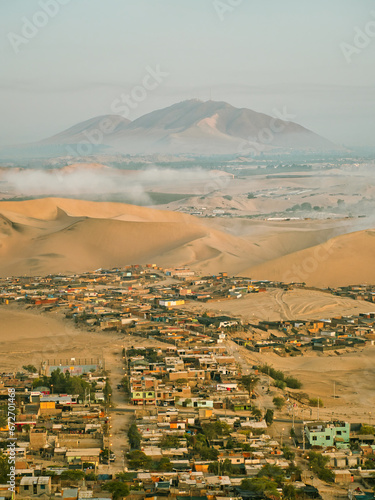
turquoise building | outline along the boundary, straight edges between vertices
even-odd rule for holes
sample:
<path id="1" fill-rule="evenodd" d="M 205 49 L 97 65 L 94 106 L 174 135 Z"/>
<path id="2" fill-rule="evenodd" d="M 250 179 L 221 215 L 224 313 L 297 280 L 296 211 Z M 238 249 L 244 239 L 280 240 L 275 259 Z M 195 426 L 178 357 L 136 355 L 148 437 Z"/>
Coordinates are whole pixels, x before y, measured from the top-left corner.
<path id="1" fill-rule="evenodd" d="M 311 446 L 322 446 L 320 447 L 334 446 L 337 448 L 346 448 L 349 446 L 350 436 L 350 425 L 348 422 L 338 421 L 332 422 L 310 422 L 305 425 L 305 435 L 307 440 Z"/>

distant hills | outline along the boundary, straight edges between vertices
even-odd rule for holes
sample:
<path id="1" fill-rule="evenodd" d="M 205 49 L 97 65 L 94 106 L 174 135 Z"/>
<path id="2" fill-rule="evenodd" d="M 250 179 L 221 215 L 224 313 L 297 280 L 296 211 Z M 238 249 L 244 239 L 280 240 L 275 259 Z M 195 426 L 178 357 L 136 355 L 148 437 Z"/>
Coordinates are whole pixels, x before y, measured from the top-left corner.
<path id="1" fill-rule="evenodd" d="M 245 108 L 237 108 L 225 102 L 208 101 L 204 102 L 196 99 L 181 102 L 165 108 L 154 111 L 132 121 L 117 115 L 109 115 L 99 116 L 77 124 L 62 132 L 33 144 L 28 144 L 11 148 L 3 148 L 0 152 L 2 157 L 11 157 L 16 155 L 33 157 L 72 156 L 86 156 L 97 153 L 147 154 L 190 154 L 201 155 L 232 154 L 242 156 L 249 156 L 270 153 L 301 151 L 316 152 L 339 151 L 341 148 L 324 138 L 296 123 L 283 120 Z"/>

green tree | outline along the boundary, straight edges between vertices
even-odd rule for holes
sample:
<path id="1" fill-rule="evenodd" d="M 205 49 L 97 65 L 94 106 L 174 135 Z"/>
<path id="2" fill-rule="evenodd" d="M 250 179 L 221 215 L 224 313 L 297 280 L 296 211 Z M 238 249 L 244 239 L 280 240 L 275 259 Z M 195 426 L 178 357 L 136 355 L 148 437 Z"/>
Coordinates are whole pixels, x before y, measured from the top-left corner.
<path id="1" fill-rule="evenodd" d="M 285 477 L 284 472 L 281 468 L 275 465 L 267 464 L 262 467 L 262 468 L 257 475 L 257 477 L 262 478 L 266 478 L 270 480 L 275 481 L 279 487 L 281 486 L 283 482 Z"/>
<path id="2" fill-rule="evenodd" d="M 277 484 L 273 481 L 264 477 L 258 477 L 251 479 L 245 479 L 241 481 L 241 488 L 244 490 L 263 494 L 267 497 L 274 497 L 278 498 L 281 496 L 277 490 Z"/>
<path id="3" fill-rule="evenodd" d="M 10 472 L 10 464 L 8 463 L 8 459 L 1 451 L 0 453 L 0 484 L 6 484 L 9 478 L 8 475 Z"/>
<path id="4" fill-rule="evenodd" d="M 111 492 L 113 500 L 119 500 L 129 495 L 130 491 L 129 492 L 129 487 L 124 482 L 117 480 L 113 480 L 104 484 L 102 487 L 103 490 Z"/>
<path id="5" fill-rule="evenodd" d="M 6 404 L 1 404 L 0 407 L 0 428 L 6 428 L 6 427 L 8 424 L 8 409 Z"/>
<path id="6" fill-rule="evenodd" d="M 106 405 L 109 406 L 111 402 L 112 390 L 108 379 L 107 377 L 106 382 L 103 391 L 105 402 Z"/>
<path id="7" fill-rule="evenodd" d="M 61 479 L 75 481 L 85 478 L 85 473 L 81 470 L 66 470 L 61 473 Z"/>
<path id="8" fill-rule="evenodd" d="M 329 457 L 324 456 L 320 453 L 310 451 L 308 459 L 312 470 L 318 477 L 320 479 L 327 482 L 332 482 L 334 479 L 334 475 L 331 470 L 326 467 L 329 461 Z"/>
<path id="9" fill-rule="evenodd" d="M 152 461 L 152 459 L 139 450 L 134 450 L 129 453 L 127 457 L 129 461 L 129 466 L 133 469 L 149 469 L 151 465 Z"/>
<path id="10" fill-rule="evenodd" d="M 295 500 L 297 496 L 297 491 L 295 487 L 291 484 L 285 484 L 282 489 L 282 493 L 283 499 L 288 500 Z"/>
<path id="11" fill-rule="evenodd" d="M 22 368 L 26 371 L 32 373 L 36 373 L 38 372 L 37 368 L 33 365 L 31 364 L 27 364 L 29 365 L 24 365 Z"/>
<path id="12" fill-rule="evenodd" d="M 375 469 L 375 454 L 372 454 L 367 456 L 365 461 L 363 465 L 362 464 L 362 468 L 367 470 L 370 469 Z"/>
<path id="13" fill-rule="evenodd" d="M 286 387 L 286 382 L 281 380 L 276 380 L 273 385 L 278 388 L 282 390 L 284 390 Z"/>
<path id="14" fill-rule="evenodd" d="M 188 383 L 188 379 L 184 378 L 180 378 L 175 381 L 176 386 L 177 385 L 187 385 Z"/>
<path id="15" fill-rule="evenodd" d="M 288 475 L 293 479 L 291 480 L 297 481 L 301 479 L 301 475 L 302 471 L 299 467 L 293 464 L 290 464 L 288 468 L 285 471 L 286 475 Z"/>
<path id="16" fill-rule="evenodd" d="M 245 375 L 241 377 L 241 381 L 240 382 L 243 387 L 248 391 L 250 397 L 259 381 L 259 377 L 257 377 L 254 375 Z"/>
<path id="17" fill-rule="evenodd" d="M 162 457 L 160 461 L 155 464 L 157 466 L 155 467 L 158 471 L 171 472 L 173 469 L 173 465 L 168 457 Z"/>
<path id="18" fill-rule="evenodd" d="M 224 461 L 220 463 L 217 461 L 215 461 L 209 464 L 209 468 L 208 469 L 210 473 L 217 474 L 225 474 L 232 475 L 234 471 L 234 467 L 229 459 L 225 459 Z"/>
<path id="19" fill-rule="evenodd" d="M 202 425 L 203 434 L 207 437 L 208 441 L 224 436 L 229 435 L 231 431 L 231 428 L 227 423 L 219 421 L 215 421 L 217 422 Z"/>
<path id="20" fill-rule="evenodd" d="M 253 406 L 251 410 L 252 415 L 256 418 L 256 419 L 261 420 L 262 416 L 262 411 L 258 408 L 254 406 Z"/>
<path id="21" fill-rule="evenodd" d="M 360 429 L 359 434 L 364 435 L 373 435 L 375 434 L 375 430 L 373 426 L 367 425 L 362 425 Z"/>
<path id="22" fill-rule="evenodd" d="M 286 377 L 285 380 L 286 385 L 290 388 L 296 389 L 300 389 L 302 387 L 302 383 L 297 379 L 295 377 L 289 376 L 290 377 Z"/>
<path id="23" fill-rule="evenodd" d="M 131 448 L 132 449 L 139 449 L 140 447 L 141 439 L 141 435 L 135 423 L 134 424 L 133 422 L 128 431 L 128 437 Z"/>
<path id="24" fill-rule="evenodd" d="M 283 454 L 286 460 L 294 460 L 295 456 L 295 454 L 288 446 L 284 446 L 282 449 Z"/>
<path id="25" fill-rule="evenodd" d="M 275 405 L 276 409 L 281 410 L 285 404 L 285 399 L 281 397 L 277 397 L 277 396 L 273 398 L 273 404 Z"/>
<path id="26" fill-rule="evenodd" d="M 86 474 L 85 479 L 88 481 L 96 481 L 98 477 L 94 472 L 89 472 L 91 473 Z"/>
<path id="27" fill-rule="evenodd" d="M 178 448 L 180 444 L 180 439 L 178 436 L 172 435 L 164 435 L 161 440 L 160 443 L 160 448 L 165 449 Z"/>
<path id="28" fill-rule="evenodd" d="M 274 416 L 274 414 L 273 410 L 269 409 L 267 409 L 265 415 L 265 420 L 268 426 L 272 425 Z"/>

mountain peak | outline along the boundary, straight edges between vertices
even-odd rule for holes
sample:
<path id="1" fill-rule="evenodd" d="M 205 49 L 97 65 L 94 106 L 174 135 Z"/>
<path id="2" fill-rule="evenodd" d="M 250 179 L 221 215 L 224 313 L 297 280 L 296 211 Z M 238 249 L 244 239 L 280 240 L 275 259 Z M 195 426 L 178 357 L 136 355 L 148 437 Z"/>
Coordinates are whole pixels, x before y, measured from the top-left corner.
<path id="1" fill-rule="evenodd" d="M 72 146 L 90 142 L 90 137 L 101 138 L 94 143 L 91 151 L 132 154 L 189 154 L 204 155 L 227 154 L 254 155 L 273 153 L 288 153 L 295 151 L 323 152 L 341 149 L 322 137 L 294 122 L 278 120 L 276 129 L 274 117 L 245 108 L 237 108 L 226 102 L 193 98 L 173 104 L 167 107 L 150 112 L 132 121 L 117 115 L 106 115 L 95 117 L 77 124 L 62 132 L 30 147 L 34 152 L 40 147 L 54 152 L 48 156 L 59 156 L 57 150 L 63 150 L 66 155 L 67 145 Z M 98 133 L 103 122 L 112 123 L 111 129 L 105 133 Z"/>

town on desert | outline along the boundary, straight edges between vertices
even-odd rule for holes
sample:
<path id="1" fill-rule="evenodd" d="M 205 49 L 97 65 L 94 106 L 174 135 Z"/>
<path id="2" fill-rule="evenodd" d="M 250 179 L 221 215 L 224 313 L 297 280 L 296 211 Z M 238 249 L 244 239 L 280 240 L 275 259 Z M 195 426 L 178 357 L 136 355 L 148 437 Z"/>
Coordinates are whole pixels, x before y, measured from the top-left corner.
<path id="1" fill-rule="evenodd" d="M 237 0 L 122 0 L 72 2 L 68 0 L 4 1 L 1 30 L 3 79 L 0 94 L 0 499 L 261 500 L 375 500 L 375 170 L 374 17 L 372 0 L 329 2 Z"/>

